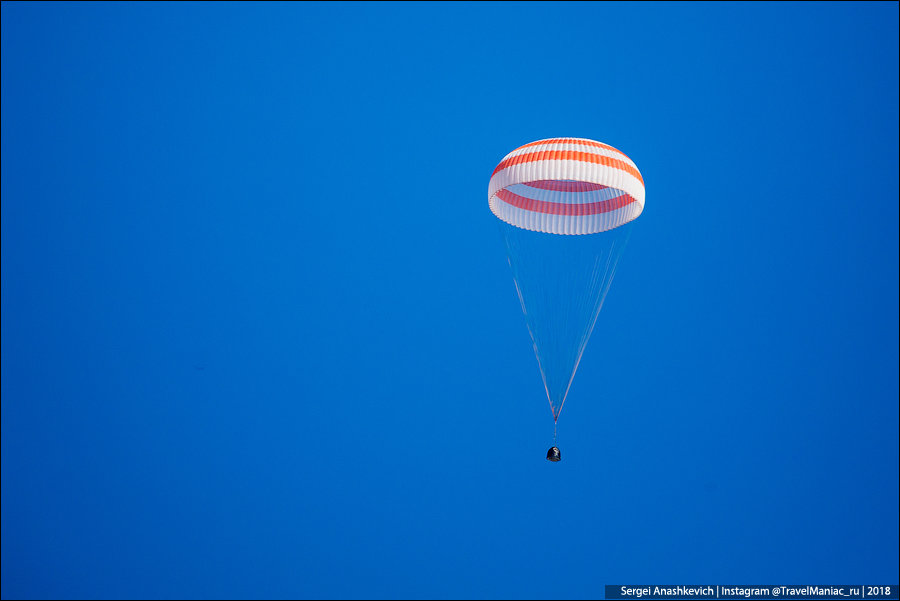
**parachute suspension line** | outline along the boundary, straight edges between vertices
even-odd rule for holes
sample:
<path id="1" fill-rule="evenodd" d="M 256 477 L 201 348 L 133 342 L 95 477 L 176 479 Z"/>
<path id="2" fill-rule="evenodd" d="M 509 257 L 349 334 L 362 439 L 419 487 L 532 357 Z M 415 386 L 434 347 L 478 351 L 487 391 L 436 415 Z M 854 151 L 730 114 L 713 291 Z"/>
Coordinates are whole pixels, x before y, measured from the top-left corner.
<path id="1" fill-rule="evenodd" d="M 521 231 L 517 235 L 515 227 L 501 221 L 499 227 L 506 245 L 508 263 L 512 270 L 515 287 L 526 322 L 526 327 L 532 342 L 533 349 L 537 360 L 542 381 L 555 422 L 558 417 L 559 409 L 554 406 L 553 398 L 547 380 L 547 376 L 538 346 L 538 339 L 532 326 L 532 318 L 529 314 L 522 288 L 519 283 L 520 273 L 518 263 L 512 260 L 514 256 L 521 256 L 523 252 L 522 248 Z M 546 304 L 545 294 L 538 292 L 539 301 L 538 307 Z M 533 252 L 533 248 L 523 254 L 530 256 Z"/>
<path id="2" fill-rule="evenodd" d="M 596 256 L 592 264 L 592 269 L 589 281 L 588 294 L 582 297 L 579 306 L 579 313 L 585 308 L 590 307 L 593 298 L 599 293 L 599 304 L 593 308 L 590 321 L 587 329 L 582 335 L 575 351 L 574 365 L 559 407 L 560 413 L 569 392 L 585 348 L 603 304 L 603 299 L 605 295 L 602 285 L 606 278 L 610 259 L 612 255 L 611 250 L 607 257 L 607 269 L 601 273 L 600 267 L 603 257 L 602 253 Z"/>
<path id="3" fill-rule="evenodd" d="M 558 431 L 558 423 L 557 419 L 554 419 L 554 441 L 553 443 L 555 447 L 557 445 Z"/>

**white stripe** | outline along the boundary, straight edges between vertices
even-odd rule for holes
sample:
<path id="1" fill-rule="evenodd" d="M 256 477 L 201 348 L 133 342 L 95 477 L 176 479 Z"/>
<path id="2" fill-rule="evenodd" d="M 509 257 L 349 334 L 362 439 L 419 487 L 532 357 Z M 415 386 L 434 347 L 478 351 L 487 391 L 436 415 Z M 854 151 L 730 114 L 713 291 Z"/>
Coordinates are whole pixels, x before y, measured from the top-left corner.
<path id="1" fill-rule="evenodd" d="M 490 200 L 490 208 L 497 217 L 510 224 L 524 229 L 554 234 L 567 234 L 571 235 L 600 233 L 628 223 L 639 216 L 643 208 L 636 201 L 614 211 L 583 216 L 571 216 L 551 214 L 525 210 L 508 204 L 502 201 L 497 197 Z"/>
<path id="2" fill-rule="evenodd" d="M 571 180 L 593 183 L 619 189 L 633 197 L 643 206 L 645 193 L 643 183 L 628 172 L 604 165 L 571 160 L 543 160 L 513 165 L 494 174 L 489 183 L 489 198 L 495 196 L 498 191 L 512 185 L 541 180 Z"/>

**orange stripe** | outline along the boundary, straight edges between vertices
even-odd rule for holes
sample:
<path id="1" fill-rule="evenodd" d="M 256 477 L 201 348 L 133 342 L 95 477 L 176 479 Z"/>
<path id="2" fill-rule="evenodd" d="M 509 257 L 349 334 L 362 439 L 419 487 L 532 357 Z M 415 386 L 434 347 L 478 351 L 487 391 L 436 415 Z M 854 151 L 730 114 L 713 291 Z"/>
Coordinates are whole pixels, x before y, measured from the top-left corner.
<path id="1" fill-rule="evenodd" d="M 495 169 L 492 176 L 505 168 L 516 165 L 543 160 L 572 160 L 598 164 L 624 171 L 634 176 L 643 184 L 643 180 L 639 172 L 631 165 L 621 160 L 592 153 L 566 150 L 562 151 L 546 151 L 522 154 L 503 160 Z"/>
<path id="2" fill-rule="evenodd" d="M 549 214 L 569 216 L 589 216 L 614 211 L 633 203 L 635 199 L 626 193 L 610 199 L 589 203 L 560 203 L 537 200 L 521 196 L 503 188 L 497 193 L 497 197 L 504 202 L 518 208 L 528 211 Z"/>
<path id="3" fill-rule="evenodd" d="M 609 188 L 608 186 L 587 182 L 560 180 L 535 180 L 537 181 L 527 182 L 522 185 L 537 189 L 553 191 L 560 191 L 570 193 L 576 193 L 601 190 Z"/>

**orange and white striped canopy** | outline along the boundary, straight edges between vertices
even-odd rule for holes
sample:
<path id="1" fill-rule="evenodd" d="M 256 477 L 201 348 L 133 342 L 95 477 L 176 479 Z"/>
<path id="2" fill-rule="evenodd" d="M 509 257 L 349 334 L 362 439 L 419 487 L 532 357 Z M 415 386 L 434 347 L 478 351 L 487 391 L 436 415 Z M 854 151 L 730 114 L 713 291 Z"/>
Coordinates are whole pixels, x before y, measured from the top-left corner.
<path id="1" fill-rule="evenodd" d="M 583 138 L 552 138 L 525 144 L 506 155 L 493 172 L 489 185 L 489 205 L 495 216 L 512 225 L 529 230 L 555 234 L 590 234 L 603 232 L 628 223 L 640 215 L 644 207 L 645 191 L 642 177 L 635 164 L 625 154 L 609 145 Z"/>

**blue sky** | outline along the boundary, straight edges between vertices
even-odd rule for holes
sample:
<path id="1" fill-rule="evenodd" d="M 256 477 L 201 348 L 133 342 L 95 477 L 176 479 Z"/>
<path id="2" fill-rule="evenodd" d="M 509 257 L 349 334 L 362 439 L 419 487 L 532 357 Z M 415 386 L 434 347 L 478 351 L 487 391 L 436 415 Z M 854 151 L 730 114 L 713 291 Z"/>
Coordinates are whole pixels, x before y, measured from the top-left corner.
<path id="1" fill-rule="evenodd" d="M 57 4 L 2 2 L 2 597 L 206 597 L 595 598 L 615 583 L 897 583 L 898 566 L 898 3 L 754 4 Z M 588 137 L 619 147 L 640 166 L 648 195 L 559 421 L 563 462 L 545 462 L 553 424 L 486 189 L 493 166 L 519 144 L 555 136 Z"/>

